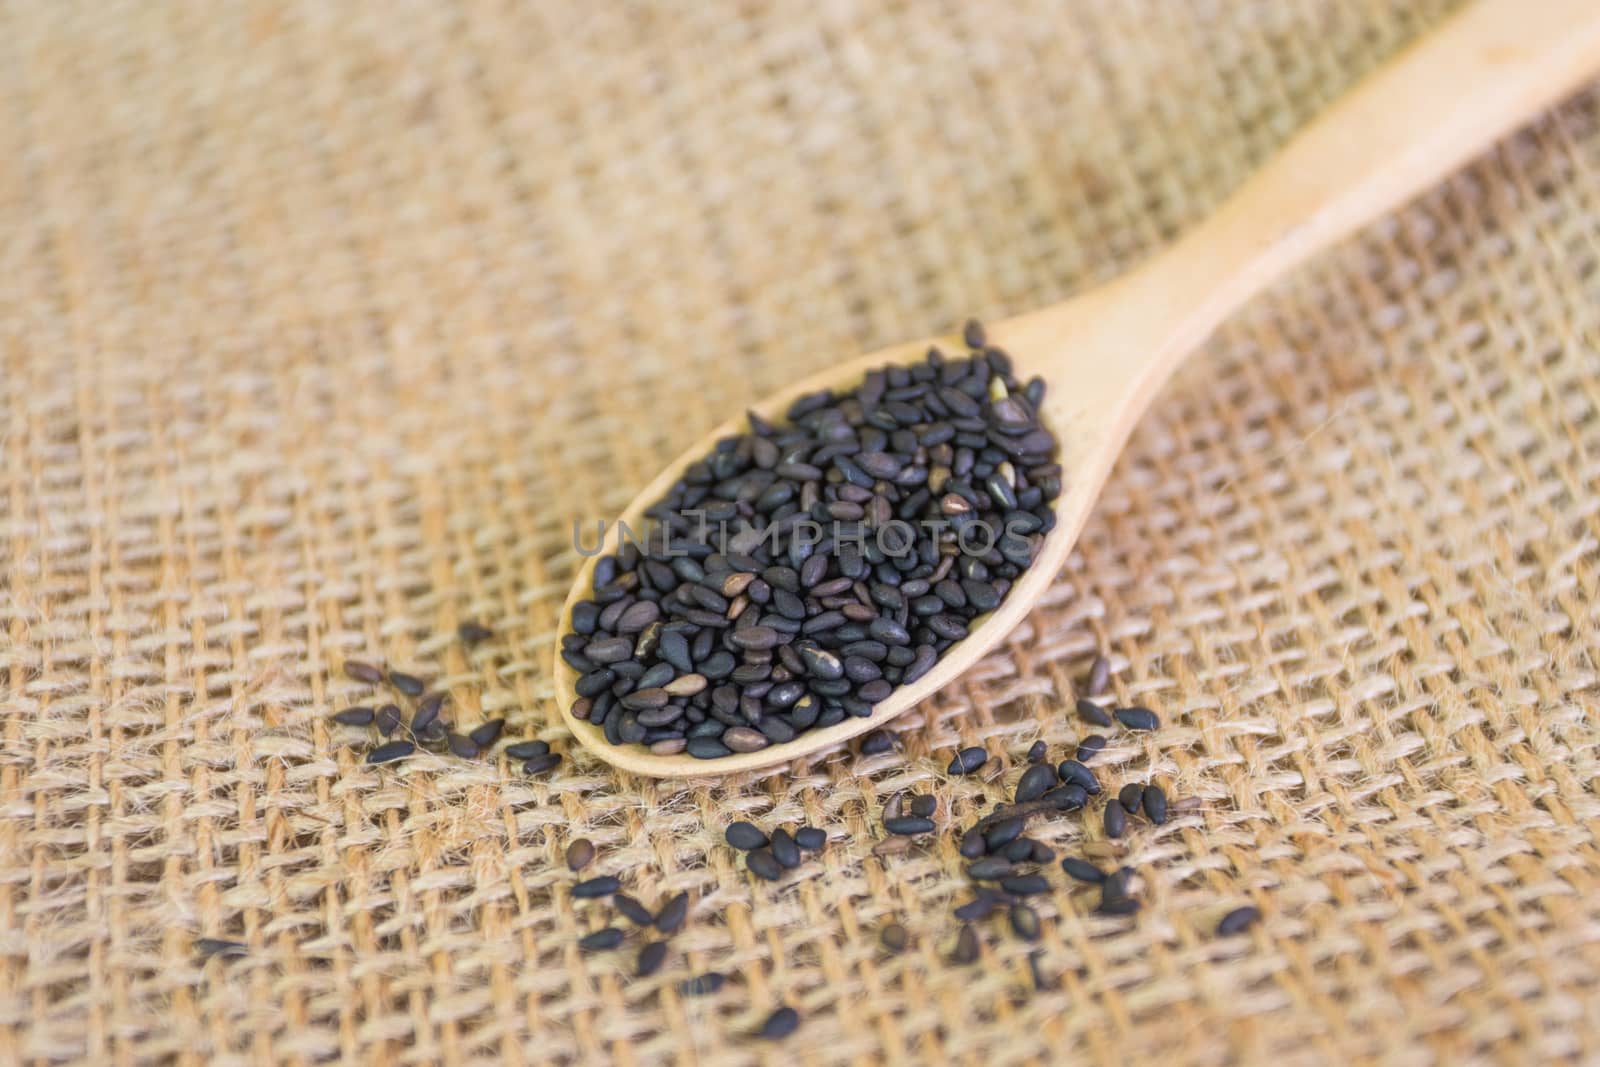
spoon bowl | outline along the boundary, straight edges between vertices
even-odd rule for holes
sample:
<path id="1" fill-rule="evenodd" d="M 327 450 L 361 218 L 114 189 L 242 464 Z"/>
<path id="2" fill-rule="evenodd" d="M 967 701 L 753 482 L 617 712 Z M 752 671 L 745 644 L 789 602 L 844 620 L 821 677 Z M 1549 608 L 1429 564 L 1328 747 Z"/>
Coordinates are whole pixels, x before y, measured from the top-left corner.
<path id="1" fill-rule="evenodd" d="M 654 777 L 707 776 L 769 768 L 837 747 L 850 738 L 881 727 L 955 679 L 1009 634 L 1059 574 L 1131 429 L 1173 369 L 1237 307 L 1293 265 L 1410 198 L 1588 79 L 1600 65 L 1600 7 L 1591 0 L 1478 0 L 1370 77 L 1308 127 L 1211 217 L 1175 244 L 1127 275 L 1052 307 L 987 325 L 989 343 L 1008 352 L 1020 381 L 1038 375 L 1047 383 L 1039 421 L 1056 436 L 1064 484 L 1054 504 L 1056 521 L 1032 562 L 993 612 L 974 620 L 967 637 L 949 647 L 924 676 L 891 692 L 869 715 L 801 733 L 792 741 L 710 760 L 654 753 L 642 745 L 610 745 L 599 726 L 573 716 L 578 673 L 559 656 L 575 605 L 590 596 L 595 563 L 619 549 L 621 526 L 642 531 L 645 512 L 723 437 L 749 431 L 745 416 L 727 421 L 684 451 L 635 497 L 580 569 L 563 608 L 554 661 L 556 701 L 567 726 L 582 745 L 617 768 Z M 793 400 L 820 390 L 848 391 L 871 370 L 921 360 L 931 344 L 961 352 L 959 338 L 936 337 L 883 349 L 798 381 L 750 407 L 766 421 L 780 423 Z"/>

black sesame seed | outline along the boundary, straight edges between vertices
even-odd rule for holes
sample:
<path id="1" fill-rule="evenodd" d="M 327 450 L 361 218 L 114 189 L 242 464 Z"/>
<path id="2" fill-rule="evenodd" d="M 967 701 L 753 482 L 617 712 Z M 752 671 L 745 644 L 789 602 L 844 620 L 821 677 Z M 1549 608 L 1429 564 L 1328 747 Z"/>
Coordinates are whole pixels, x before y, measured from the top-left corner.
<path id="1" fill-rule="evenodd" d="M 620 889 L 620 880 L 614 876 L 600 876 L 576 883 L 572 890 L 572 896 L 577 899 L 592 899 L 611 895 Z"/>
<path id="2" fill-rule="evenodd" d="M 370 707 L 358 706 L 341 710 L 332 716 L 333 721 L 342 725 L 355 726 L 366 726 L 372 723 L 374 718 L 374 710 Z"/>
<path id="3" fill-rule="evenodd" d="M 901 816 L 884 820 L 884 827 L 889 833 L 898 835 L 909 836 L 930 833 L 935 829 L 935 824 L 931 819 L 915 816 Z"/>
<path id="4" fill-rule="evenodd" d="M 1028 761 L 1032 763 L 1039 763 L 1045 760 L 1048 753 L 1048 745 L 1041 739 L 1032 744 L 1027 754 Z"/>
<path id="5" fill-rule="evenodd" d="M 663 934 L 669 935 L 676 932 L 682 925 L 687 915 L 689 902 L 688 892 L 680 892 L 665 903 L 655 917 L 654 922 L 657 930 Z"/>
<path id="6" fill-rule="evenodd" d="M 1168 803 L 1165 793 L 1159 786 L 1151 785 L 1145 788 L 1142 797 L 1142 803 L 1145 814 L 1151 823 L 1158 826 L 1165 823 L 1168 813 Z"/>
<path id="7" fill-rule="evenodd" d="M 984 748 L 977 746 L 961 749 L 952 760 L 947 770 L 950 775 L 961 775 L 970 774 L 981 768 L 988 758 L 987 752 Z"/>
<path id="8" fill-rule="evenodd" d="M 789 1036 L 798 1028 L 800 1021 L 799 1015 L 793 1008 L 785 1006 L 774 1011 L 763 1023 L 755 1036 L 765 1040 L 779 1040 Z"/>
<path id="9" fill-rule="evenodd" d="M 1009 908 L 1009 920 L 1013 932 L 1024 941 L 1031 942 L 1037 941 L 1040 935 L 1040 921 L 1037 913 L 1026 904 L 1019 902 Z"/>
<path id="10" fill-rule="evenodd" d="M 194 943 L 195 950 L 204 958 L 214 958 L 231 959 L 245 957 L 248 953 L 248 946 L 241 942 L 231 940 L 214 938 L 197 938 Z"/>
<path id="11" fill-rule="evenodd" d="M 988 856 L 973 862 L 967 869 L 967 873 L 970 878 L 979 881 L 998 880 L 1010 876 L 1013 872 L 1013 864 L 1003 856 Z"/>
<path id="12" fill-rule="evenodd" d="M 1114 713 L 1115 718 L 1126 728 L 1136 731 L 1153 731 L 1159 728 L 1160 724 L 1159 717 L 1151 710 L 1144 707 L 1135 706 L 1116 709 Z"/>
<path id="13" fill-rule="evenodd" d="M 389 736 L 397 730 L 403 721 L 403 716 L 400 708 L 394 704 L 386 704 L 378 709 L 374 717 L 375 724 L 383 736 Z"/>
<path id="14" fill-rule="evenodd" d="M 752 851 L 746 853 L 746 865 L 750 872 L 760 878 L 767 881 L 777 881 L 782 877 L 783 868 L 769 850 L 763 848 Z"/>
<path id="15" fill-rule="evenodd" d="M 389 683 L 398 691 L 406 696 L 415 697 L 421 695 L 426 685 L 421 678 L 408 673 L 391 670 L 389 674 Z"/>
<path id="16" fill-rule="evenodd" d="M 1080 742 L 1075 755 L 1078 762 L 1083 763 L 1089 762 L 1095 755 L 1106 747 L 1107 739 L 1101 735 L 1092 734 L 1083 738 Z"/>
<path id="17" fill-rule="evenodd" d="M 984 832 L 984 841 L 987 851 L 991 853 L 1006 846 L 1019 837 L 1025 826 L 1025 819 L 1016 815 L 996 822 Z"/>
<path id="18" fill-rule="evenodd" d="M 493 632 L 489 627 L 474 621 L 468 621 L 460 624 L 457 629 L 457 635 L 461 641 L 469 646 L 475 645 L 493 636 Z"/>
<path id="19" fill-rule="evenodd" d="M 423 732 L 437 720 L 446 695 L 440 691 L 423 696 L 419 701 L 411 723 L 411 732 L 416 735 Z"/>
<path id="20" fill-rule="evenodd" d="M 548 753 L 543 755 L 530 758 L 522 764 L 522 773 L 526 776 L 532 776 L 544 773 L 556 767 L 561 761 L 561 756 L 556 753 Z"/>
<path id="21" fill-rule="evenodd" d="M 1126 830 L 1127 811 L 1118 800 L 1112 800 L 1106 804 L 1104 815 L 1104 827 L 1107 837 L 1115 839 L 1122 837 Z"/>
<path id="22" fill-rule="evenodd" d="M 793 869 L 799 866 L 802 860 L 798 845 L 793 837 L 785 830 L 780 828 L 771 835 L 770 849 L 773 856 L 781 866 L 787 869 Z"/>
<path id="23" fill-rule="evenodd" d="M 1126 783 L 1118 792 L 1118 801 L 1129 814 L 1137 814 L 1141 807 L 1145 787 L 1139 783 Z"/>
<path id="24" fill-rule="evenodd" d="M 1046 864 L 1052 862 L 1055 858 L 1055 851 L 1042 842 L 1033 841 L 1030 858 L 1032 862 L 1039 864 Z"/>
<path id="25" fill-rule="evenodd" d="M 975 828 L 964 831 L 959 841 L 958 850 L 963 857 L 973 859 L 983 856 L 987 851 L 987 846 L 984 834 Z"/>
<path id="26" fill-rule="evenodd" d="M 375 666 L 361 661 L 347 660 L 343 666 L 344 673 L 353 680 L 371 685 L 377 685 L 383 682 L 383 672 Z"/>
<path id="27" fill-rule="evenodd" d="M 827 833 L 823 829 L 808 826 L 799 828 L 794 835 L 795 840 L 801 849 L 808 851 L 819 851 L 827 845 Z"/>
<path id="28" fill-rule="evenodd" d="M 1034 763 L 1024 772 L 1017 784 L 1014 797 L 1015 802 L 1020 804 L 1035 800 L 1057 784 L 1057 776 L 1056 769 L 1045 763 Z"/>
<path id="29" fill-rule="evenodd" d="M 513 743 L 503 750 L 507 758 L 514 760 L 524 760 L 548 754 L 550 750 L 548 743 L 541 740 L 531 740 Z"/>
<path id="30" fill-rule="evenodd" d="M 748 851 L 766 847 L 769 842 L 768 836 L 750 822 L 741 820 L 731 824 L 726 828 L 724 836 L 728 844 L 737 849 Z"/>
<path id="31" fill-rule="evenodd" d="M 650 910 L 635 898 L 624 893 L 617 893 L 612 896 L 611 901 L 612 905 L 618 912 L 637 926 L 647 926 L 652 925 L 654 918 Z"/>
<path id="32" fill-rule="evenodd" d="M 636 962 L 635 973 L 637 977 L 649 977 L 658 971 L 665 960 L 669 945 L 664 941 L 654 941 L 645 945 L 640 951 Z"/>
<path id="33" fill-rule="evenodd" d="M 717 972 L 710 972 L 686 979 L 679 983 L 678 991 L 681 996 L 691 997 L 714 994 L 723 987 L 726 981 L 726 976 Z"/>
<path id="34" fill-rule="evenodd" d="M 619 928 L 608 927 L 589 934 L 581 938 L 578 943 L 581 950 L 588 952 L 593 951 L 604 951 L 616 948 L 622 941 L 624 937 L 624 931 Z"/>
<path id="35" fill-rule="evenodd" d="M 502 717 L 482 723 L 471 731 L 468 736 L 480 749 L 489 747 L 498 739 L 505 725 L 505 721 Z"/>
<path id="36" fill-rule="evenodd" d="M 1257 907 L 1247 905 L 1234 909 L 1222 917 L 1216 928 L 1217 936 L 1232 936 L 1245 932 L 1261 920 L 1261 913 Z"/>
<path id="37" fill-rule="evenodd" d="M 930 794 L 923 794 L 912 799 L 909 805 L 909 810 L 913 815 L 926 818 L 932 816 L 937 808 L 937 798 Z"/>
<path id="38" fill-rule="evenodd" d="M 1002 879 L 1000 886 L 1002 890 L 1015 896 L 1026 896 L 1047 893 L 1050 888 L 1048 880 L 1042 874 L 1035 874 L 1016 875 Z"/>
<path id="39" fill-rule="evenodd" d="M 970 349 L 981 350 L 985 348 L 987 342 L 986 333 L 982 324 L 977 319 L 969 319 L 963 329 L 963 341 Z"/>
<path id="40" fill-rule="evenodd" d="M 579 838 L 572 841 L 568 846 L 565 853 L 565 859 L 569 870 L 576 872 L 582 870 L 595 858 L 596 850 L 592 842 L 584 838 Z"/>
<path id="41" fill-rule="evenodd" d="M 964 922 L 981 920 L 993 912 L 1004 899 L 999 896 L 981 896 L 976 899 L 954 909 L 954 917 Z"/>
<path id="42" fill-rule="evenodd" d="M 368 764 L 382 764 L 402 759 L 412 755 L 416 749 L 416 745 L 409 741 L 398 740 L 388 742 L 369 751 L 367 758 Z"/>
<path id="43" fill-rule="evenodd" d="M 1080 718 L 1086 722 L 1099 727 L 1110 727 L 1113 721 L 1109 713 L 1098 704 L 1088 699 L 1080 698 L 1076 704 L 1076 709 Z"/>
<path id="44" fill-rule="evenodd" d="M 1035 842 L 1026 837 L 1020 837 L 1005 846 L 999 853 L 1010 863 L 1020 863 L 1030 860 Z"/>
<path id="45" fill-rule="evenodd" d="M 447 747 L 452 754 L 460 758 L 471 759 L 476 757 L 481 749 L 468 736 L 453 732 L 449 732 L 446 737 Z"/>
<path id="46" fill-rule="evenodd" d="M 976 932 L 972 926 L 964 925 L 961 929 L 951 956 L 952 962 L 959 964 L 969 964 L 977 960 L 980 953 L 980 948 Z"/>
<path id="47" fill-rule="evenodd" d="M 1074 857 L 1066 857 L 1061 862 L 1062 870 L 1077 881 L 1093 884 L 1102 884 L 1106 878 L 1106 874 L 1089 861 Z"/>
<path id="48" fill-rule="evenodd" d="M 1129 897 L 1119 897 L 1110 899 L 1102 899 L 1096 909 L 1098 913 L 1111 916 L 1126 916 L 1136 914 L 1140 909 L 1140 902 L 1136 899 Z"/>
<path id="49" fill-rule="evenodd" d="M 1057 774 L 1062 783 L 1077 785 L 1088 795 L 1098 795 L 1102 788 L 1098 780 L 1091 770 L 1077 760 L 1064 760 L 1056 767 Z"/>

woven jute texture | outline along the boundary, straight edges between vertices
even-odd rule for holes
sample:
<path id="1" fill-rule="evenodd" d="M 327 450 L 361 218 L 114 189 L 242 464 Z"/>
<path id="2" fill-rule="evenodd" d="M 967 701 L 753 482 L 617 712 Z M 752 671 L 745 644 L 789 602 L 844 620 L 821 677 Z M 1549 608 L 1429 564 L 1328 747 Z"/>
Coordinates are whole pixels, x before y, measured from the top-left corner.
<path id="1" fill-rule="evenodd" d="M 1580 94 L 1426 196 L 1285 280 L 1231 321 L 1168 387 L 1138 429 L 1065 574 L 1003 649 L 897 726 L 896 753 L 837 752 L 772 778 L 666 784 L 618 775 L 569 746 L 550 699 L 551 637 L 576 557 L 571 525 L 613 515 L 664 460 L 743 404 L 798 375 L 874 347 L 1049 303 L 1133 264 L 1202 216 L 1342 89 L 1443 16 L 1449 4 L 1342 0 L 847 3 L 71 3 L 23 2 L 0 11 L 0 1055 L 4 1063 L 972 1063 L 1600 1062 L 1600 707 L 1594 653 L 1600 622 L 1600 92 Z M 1012 787 L 1035 738 L 1061 759 L 1082 731 L 1070 705 L 1097 650 L 1112 657 L 1117 698 L 1155 708 L 1166 726 L 1147 738 L 1118 734 L 1096 765 L 1104 782 L 1161 780 L 1185 812 L 1108 850 L 1095 818 L 1060 817 L 1033 830 L 1058 850 L 1138 867 L 1147 906 L 1135 920 L 1099 917 L 1057 870 L 1037 947 L 987 919 L 976 964 L 948 961 L 967 887 L 952 834 Z M 525 779 L 502 758 L 367 767 L 358 731 L 329 727 L 327 713 L 372 695 L 340 672 L 345 657 L 415 668 L 449 689 L 458 722 L 508 715 L 508 735 L 545 738 L 568 760 L 548 779 Z M 634 951 L 581 955 L 577 937 L 612 920 L 605 902 L 574 901 L 562 850 L 580 835 L 647 905 L 688 890 L 692 913 L 659 975 L 633 978 Z M 752 880 L 720 835 L 737 818 L 827 827 L 834 842 L 777 885 Z M 941 835 L 897 855 L 873 855 L 885 802 L 908 789 L 937 795 Z M 780 1003 L 800 1010 L 800 1030 L 778 1047 L 747 1036 Z M 989 774 L 950 781 L 943 767 L 967 743 L 990 749 Z M 1217 939 L 1218 916 L 1251 902 L 1265 917 L 1247 936 Z M 712 969 L 730 976 L 720 993 L 691 999 L 677 983 Z M 876 936 L 892 920 L 911 931 L 911 949 L 890 958 Z M 243 959 L 203 958 L 198 937 L 244 942 Z M 496 632 L 471 650 L 453 636 L 467 618 Z"/>

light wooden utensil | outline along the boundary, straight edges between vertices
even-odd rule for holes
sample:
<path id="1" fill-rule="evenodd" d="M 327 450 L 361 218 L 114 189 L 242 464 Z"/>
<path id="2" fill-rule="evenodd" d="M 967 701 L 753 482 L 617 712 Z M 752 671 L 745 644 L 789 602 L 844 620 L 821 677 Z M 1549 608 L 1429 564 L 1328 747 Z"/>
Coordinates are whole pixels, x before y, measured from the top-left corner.
<path id="1" fill-rule="evenodd" d="M 1002 603 L 916 683 L 898 688 L 865 718 L 853 718 L 756 752 L 708 760 L 651 754 L 643 745 L 609 745 L 598 726 L 572 717 L 577 674 L 555 654 L 556 697 L 567 726 L 584 746 L 616 767 L 656 777 L 710 776 L 775 766 L 838 746 L 847 739 L 882 726 L 959 676 L 1013 629 L 1057 576 L 1133 426 L 1176 365 L 1248 298 L 1305 258 L 1408 200 L 1586 81 L 1600 66 L 1600 0 L 1478 0 L 1369 77 L 1306 128 L 1211 217 L 1173 245 L 1130 273 L 1063 303 L 988 326 L 989 340 L 1009 352 L 1020 380 L 1039 374 L 1049 386 L 1040 417 L 1058 438 L 1065 485 L 1056 505 L 1057 522 L 1034 561 Z M 763 417 L 777 422 L 795 397 L 822 389 L 851 389 L 874 367 L 918 361 L 931 343 L 961 350 L 952 338 L 930 338 L 883 349 L 805 379 L 752 406 Z M 676 458 L 629 505 L 621 519 L 641 531 L 643 512 L 722 437 L 748 430 L 743 416 L 722 424 Z M 589 594 L 596 555 L 581 568 L 563 610 L 561 636 L 569 632 L 571 609 Z M 618 528 L 611 526 L 601 555 L 616 551 Z"/>

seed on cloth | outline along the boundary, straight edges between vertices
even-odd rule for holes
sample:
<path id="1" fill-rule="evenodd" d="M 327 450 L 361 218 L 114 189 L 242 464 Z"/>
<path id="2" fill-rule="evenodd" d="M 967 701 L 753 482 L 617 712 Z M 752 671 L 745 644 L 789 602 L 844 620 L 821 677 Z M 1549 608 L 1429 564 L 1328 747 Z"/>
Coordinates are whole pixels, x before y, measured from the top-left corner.
<path id="1" fill-rule="evenodd" d="M 367 763 L 372 764 L 382 764 L 402 759 L 412 755 L 416 749 L 415 744 L 409 741 L 401 740 L 396 740 L 381 745 L 369 751 L 367 757 Z"/>
<path id="2" fill-rule="evenodd" d="M 1219 922 L 1216 931 L 1218 936 L 1233 936 L 1244 932 L 1257 923 L 1261 917 L 1260 910 L 1253 906 L 1243 906 L 1226 913 Z"/>

